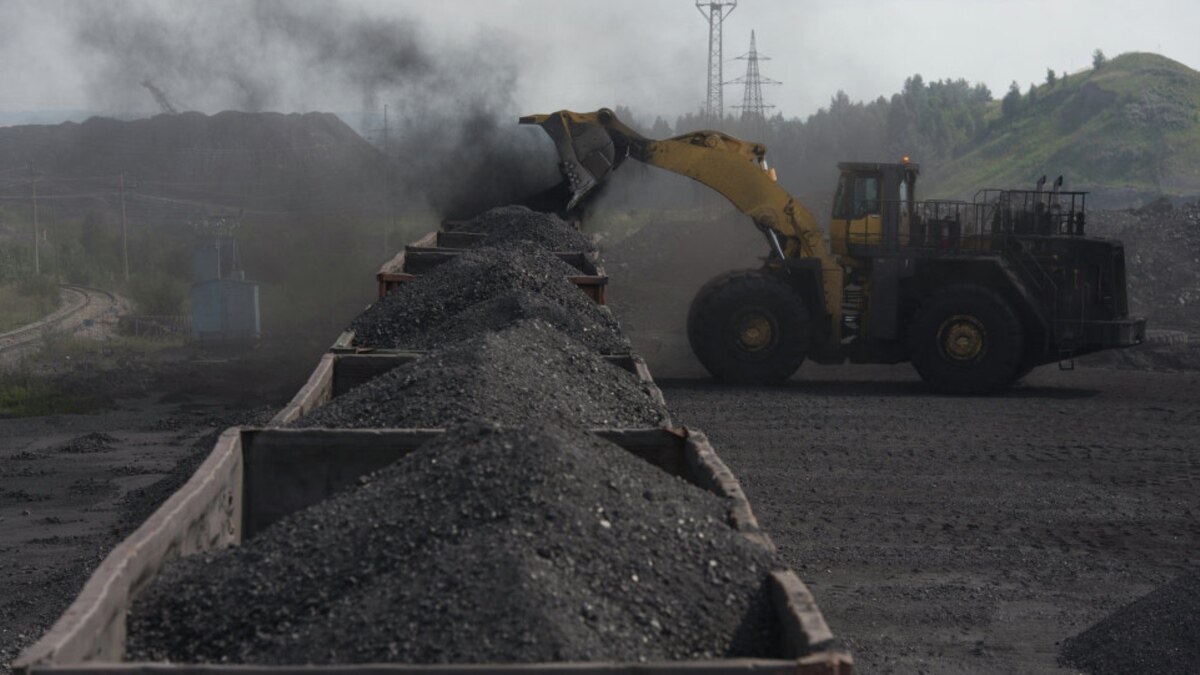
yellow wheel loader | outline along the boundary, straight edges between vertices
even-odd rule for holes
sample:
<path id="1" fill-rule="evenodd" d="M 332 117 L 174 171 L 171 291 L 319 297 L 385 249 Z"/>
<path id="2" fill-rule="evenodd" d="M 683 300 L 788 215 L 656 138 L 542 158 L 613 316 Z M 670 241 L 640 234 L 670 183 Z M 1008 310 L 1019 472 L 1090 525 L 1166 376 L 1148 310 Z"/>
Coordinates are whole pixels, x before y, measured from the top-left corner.
<path id="1" fill-rule="evenodd" d="M 1085 236 L 1085 193 L 1063 191 L 1061 177 L 1046 190 L 1044 177 L 1033 190 L 981 190 L 972 201 L 917 201 L 918 165 L 909 163 L 841 163 L 828 238 L 810 211 L 780 185 L 766 162 L 766 147 L 713 131 L 700 131 L 662 140 L 647 139 L 620 121 L 610 109 L 589 113 L 561 112 L 523 117 L 520 123 L 540 125 L 556 144 L 572 210 L 624 160 L 632 159 L 689 177 L 721 193 L 764 234 L 770 250 L 761 269 L 725 273 L 706 284 L 691 303 L 687 331 L 694 354 L 716 379 L 730 383 L 767 384 L 788 380 L 806 358 L 822 363 L 913 363 L 922 378 L 939 392 L 980 395 L 1007 386 L 1037 366 L 1104 349 L 1139 344 L 1145 337 L 1145 320 L 1128 316 L 1123 245 L 1118 242 Z"/>

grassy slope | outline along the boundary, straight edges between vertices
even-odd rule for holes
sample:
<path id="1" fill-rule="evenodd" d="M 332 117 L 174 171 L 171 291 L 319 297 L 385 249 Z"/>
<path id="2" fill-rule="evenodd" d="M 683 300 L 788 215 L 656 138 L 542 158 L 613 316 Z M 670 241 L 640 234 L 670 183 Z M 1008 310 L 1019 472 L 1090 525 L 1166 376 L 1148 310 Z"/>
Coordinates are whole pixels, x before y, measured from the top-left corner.
<path id="1" fill-rule="evenodd" d="M 1010 121 L 1001 120 L 999 101 L 991 112 L 995 125 L 982 142 L 960 157 L 938 167 L 928 181 L 932 193 L 944 197 L 968 197 L 979 187 L 1009 187 L 1031 185 L 1039 175 L 1065 175 L 1067 188 L 1125 190 L 1186 195 L 1200 193 L 1200 73 L 1167 58 L 1155 54 L 1135 53 L 1120 55 L 1100 69 L 1071 74 L 1066 83 L 1038 86 L 1033 105 L 1023 96 L 1020 112 Z"/>

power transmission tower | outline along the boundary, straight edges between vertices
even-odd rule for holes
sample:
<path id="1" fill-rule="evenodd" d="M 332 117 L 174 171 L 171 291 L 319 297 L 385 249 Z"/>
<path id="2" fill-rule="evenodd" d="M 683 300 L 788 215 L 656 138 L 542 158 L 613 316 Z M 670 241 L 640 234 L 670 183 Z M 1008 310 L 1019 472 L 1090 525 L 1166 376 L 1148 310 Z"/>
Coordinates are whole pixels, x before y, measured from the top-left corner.
<path id="1" fill-rule="evenodd" d="M 770 58 L 758 54 L 755 33 L 752 29 L 749 53 L 736 58 L 747 61 L 746 75 L 731 81 L 726 84 L 744 84 L 743 105 L 733 107 L 741 109 L 741 120 L 748 130 L 760 136 L 765 131 L 767 110 L 776 106 L 764 104 L 762 93 L 762 85 L 779 85 L 781 82 L 761 76 L 759 62 Z"/>
<path id="2" fill-rule="evenodd" d="M 696 7 L 709 23 L 709 43 L 707 97 L 704 114 L 708 122 L 723 120 L 723 58 L 722 54 L 723 36 L 723 22 L 736 7 L 738 0 L 695 0 Z"/>

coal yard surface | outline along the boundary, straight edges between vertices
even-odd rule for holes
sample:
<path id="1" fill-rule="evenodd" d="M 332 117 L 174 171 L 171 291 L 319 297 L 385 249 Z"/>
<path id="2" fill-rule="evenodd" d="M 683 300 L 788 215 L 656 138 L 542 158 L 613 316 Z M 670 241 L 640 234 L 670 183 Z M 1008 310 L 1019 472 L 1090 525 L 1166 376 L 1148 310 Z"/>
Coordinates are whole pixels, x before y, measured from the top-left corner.
<path id="1" fill-rule="evenodd" d="M 693 659 L 777 655 L 779 627 L 768 606 L 764 577 L 771 569 L 791 568 L 812 591 L 833 633 L 864 673 L 1165 672 L 1193 661 L 1200 532 L 1200 457 L 1194 453 L 1200 418 L 1200 374 L 1176 354 L 1171 371 L 1134 368 L 1132 362 L 1082 358 L 1074 371 L 1041 367 L 1002 395 L 966 398 L 932 395 L 909 366 L 820 366 L 808 363 L 783 387 L 731 387 L 708 380 L 678 337 L 687 299 L 720 259 L 753 258 L 760 243 L 747 237 L 716 252 L 709 238 L 725 224 L 695 226 L 684 241 L 664 225 L 650 228 L 605 250 L 614 318 L 565 279 L 571 267 L 538 245 L 473 248 L 402 285 L 353 321 L 370 345 L 419 349 L 398 366 L 291 422 L 293 428 L 449 427 L 448 434 L 320 505 L 295 513 L 238 547 L 181 559 L 143 595 L 131 614 L 127 659 L 254 664 L 399 662 L 435 663 Z M 53 489 L 0 492 L 0 525 L 20 591 L 6 609 L 11 626 L 3 644 L 11 659 L 59 614 L 99 558 L 92 549 L 111 544 L 171 493 L 198 464 L 204 452 L 186 451 L 162 480 L 125 494 L 125 483 L 151 469 L 117 466 L 111 478 L 75 476 Z M 654 427 L 670 423 L 703 430 L 741 483 L 777 554 L 749 545 L 727 526 L 725 503 L 582 431 L 590 427 Z M 92 424 L 40 446 L 14 445 L 3 463 L 8 476 L 46 473 L 40 455 L 107 462 L 130 438 L 119 426 Z M 59 512 L 79 500 L 125 500 L 103 542 L 80 535 Z M 645 383 L 601 356 L 631 344 L 645 356 L 668 400 L 664 410 Z M 42 613 L 28 613 L 40 583 L 54 589 Z M 9 527 L 48 510 L 52 515 L 22 531 Z M 33 548 L 54 551 L 61 561 L 27 557 Z M 34 561 L 53 572 L 29 576 Z M 58 527 L 71 535 L 34 535 Z"/>
<path id="2" fill-rule="evenodd" d="M 764 584 L 772 556 L 725 525 L 724 501 L 664 473 L 615 446 L 580 431 L 546 428 L 512 432 L 466 425 L 367 478 L 365 485 L 287 518 L 240 547 L 184 559 L 166 572 L 131 612 L 129 659 L 273 664 L 393 662 L 446 663 L 669 660 L 772 655 L 775 626 Z"/>
<path id="3" fill-rule="evenodd" d="M 858 105 L 841 93 L 809 120 L 756 116 L 735 121 L 711 106 L 700 116 L 638 118 L 630 108 L 515 116 L 533 75 L 513 66 L 537 52 L 490 31 L 460 52 L 440 39 L 426 45 L 423 25 L 352 12 L 224 4 L 233 30 L 200 21 L 177 34 L 147 8 L 70 14 L 75 31 L 49 43 L 89 46 L 85 88 L 96 100 L 131 101 L 130 76 L 162 112 L 149 118 L 0 126 L 0 339 L 21 337 L 0 366 L 0 674 L 549 668 L 551 671 L 797 673 L 1200 673 L 1200 73 L 1152 54 L 1129 54 L 994 99 L 985 85 L 909 77 L 901 93 Z M 1053 177 L 1022 176 L 1024 189 L 972 185 L 973 203 L 924 199 L 973 176 L 1016 176 L 1044 157 L 1066 160 L 1065 176 L 1095 174 L 1102 182 L 1084 209 L 1082 190 Z M 230 62 L 170 47 L 157 57 L 127 40 L 179 43 L 181 35 L 256 35 Z M 291 109 L 294 92 L 362 114 L 177 109 L 162 84 L 203 105 Z M 304 70 L 297 82 L 251 66 L 245 54 L 276 54 Z M 79 295 L 105 295 L 102 312 L 65 318 L 68 281 Z M 747 140 L 700 129 L 714 112 Z"/>
<path id="4" fill-rule="evenodd" d="M 797 379 L 778 389 L 734 389 L 696 381 L 662 382 L 676 423 L 703 427 L 743 484 L 764 529 L 770 532 L 783 558 L 813 590 L 832 629 L 848 642 L 861 672 L 990 673 L 1070 672 L 1058 663 L 1062 644 L 1132 601 L 1179 576 L 1200 570 L 1200 456 L 1195 453 L 1200 424 L 1200 374 L 1139 373 L 1101 369 L 1037 370 L 1007 395 L 976 400 L 930 395 L 908 367 L 847 369 L 805 365 Z M 1114 653 L 1144 645 L 1135 632 L 1122 632 Z M 1180 598 L 1194 618 L 1200 597 Z"/>

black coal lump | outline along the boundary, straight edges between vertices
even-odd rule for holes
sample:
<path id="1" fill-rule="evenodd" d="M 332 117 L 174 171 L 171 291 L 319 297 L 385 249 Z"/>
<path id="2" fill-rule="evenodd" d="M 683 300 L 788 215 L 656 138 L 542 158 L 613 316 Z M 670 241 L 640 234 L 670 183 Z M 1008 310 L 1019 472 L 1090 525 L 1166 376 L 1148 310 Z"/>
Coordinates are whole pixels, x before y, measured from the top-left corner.
<path id="1" fill-rule="evenodd" d="M 614 445 L 580 431 L 551 428 L 516 430 L 470 425 L 457 428 L 366 479 L 366 484 L 285 518 L 242 546 L 173 561 L 135 603 L 128 617 L 127 660 L 267 664 L 410 663 L 508 663 L 711 659 L 727 657 L 777 657 L 778 629 L 766 584 L 774 556 L 735 533 L 726 523 L 726 502 L 663 472 Z"/>

